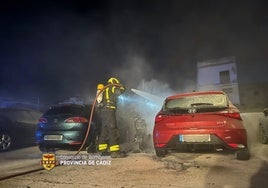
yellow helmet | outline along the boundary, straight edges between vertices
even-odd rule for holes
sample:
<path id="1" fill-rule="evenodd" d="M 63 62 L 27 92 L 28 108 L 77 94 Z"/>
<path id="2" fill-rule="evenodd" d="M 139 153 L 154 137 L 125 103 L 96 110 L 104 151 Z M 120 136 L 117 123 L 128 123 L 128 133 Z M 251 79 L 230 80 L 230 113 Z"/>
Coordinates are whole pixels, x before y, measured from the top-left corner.
<path id="1" fill-rule="evenodd" d="M 113 77 L 111 77 L 108 81 L 108 83 L 115 84 L 119 84 L 120 83 L 118 79 Z"/>
<path id="2" fill-rule="evenodd" d="M 100 90 L 104 88 L 104 85 L 100 83 L 100 84 L 97 85 L 97 89 Z"/>

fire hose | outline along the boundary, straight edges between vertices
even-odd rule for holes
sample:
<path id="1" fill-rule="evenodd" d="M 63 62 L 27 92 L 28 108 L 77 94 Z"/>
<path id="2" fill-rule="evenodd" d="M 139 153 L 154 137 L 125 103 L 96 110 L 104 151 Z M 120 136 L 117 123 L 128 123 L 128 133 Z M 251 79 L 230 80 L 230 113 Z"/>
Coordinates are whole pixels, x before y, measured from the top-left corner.
<path id="1" fill-rule="evenodd" d="M 93 117 L 95 107 L 97 99 L 102 92 L 107 88 L 111 86 L 114 86 L 118 88 L 123 87 L 123 85 L 121 84 L 109 84 L 105 86 L 104 86 L 96 96 L 93 102 L 89 118 L 88 128 L 87 129 L 84 140 L 83 141 L 83 142 L 78 150 L 74 155 L 75 156 L 79 154 L 84 147 L 86 142 L 87 141 L 90 130 Z"/>

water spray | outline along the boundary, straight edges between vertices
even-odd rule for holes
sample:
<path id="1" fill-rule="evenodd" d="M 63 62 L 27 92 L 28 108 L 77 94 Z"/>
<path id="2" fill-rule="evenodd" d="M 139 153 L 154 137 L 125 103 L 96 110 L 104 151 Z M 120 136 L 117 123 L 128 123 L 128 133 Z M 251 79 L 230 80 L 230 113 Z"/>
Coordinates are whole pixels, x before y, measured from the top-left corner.
<path id="1" fill-rule="evenodd" d="M 164 100 L 165 99 L 155 95 L 153 95 L 149 93 L 139 90 L 135 89 L 132 88 L 131 91 L 132 91 L 138 95 L 144 98 L 153 102 L 154 103 L 156 104 L 154 105 L 161 106 Z"/>

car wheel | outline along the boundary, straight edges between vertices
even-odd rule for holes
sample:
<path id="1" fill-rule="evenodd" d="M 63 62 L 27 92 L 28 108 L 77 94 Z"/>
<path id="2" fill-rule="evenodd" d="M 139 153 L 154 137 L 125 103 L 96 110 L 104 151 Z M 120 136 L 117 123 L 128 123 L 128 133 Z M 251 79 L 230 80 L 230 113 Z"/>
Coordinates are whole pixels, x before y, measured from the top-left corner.
<path id="1" fill-rule="evenodd" d="M 166 151 L 168 150 L 155 148 L 155 152 L 157 157 L 165 157 L 168 152 Z"/>
<path id="2" fill-rule="evenodd" d="M 263 128 L 260 127 L 260 134 L 259 132 L 260 142 L 263 144 L 267 144 L 268 143 L 268 139 L 266 135 L 265 134 L 265 130 L 264 132 Z"/>
<path id="3" fill-rule="evenodd" d="M 46 153 L 44 152 L 48 152 L 52 150 L 51 149 L 47 147 L 43 146 L 39 146 L 39 149 L 40 151 Z"/>
<path id="4" fill-rule="evenodd" d="M 247 149 L 243 149 L 245 150 L 239 150 L 235 152 L 236 159 L 239 160 L 249 160 L 250 156 L 249 150 Z"/>
<path id="5" fill-rule="evenodd" d="M 12 144 L 12 140 L 9 134 L 5 133 L 0 133 L 0 151 L 7 151 L 11 148 Z"/>

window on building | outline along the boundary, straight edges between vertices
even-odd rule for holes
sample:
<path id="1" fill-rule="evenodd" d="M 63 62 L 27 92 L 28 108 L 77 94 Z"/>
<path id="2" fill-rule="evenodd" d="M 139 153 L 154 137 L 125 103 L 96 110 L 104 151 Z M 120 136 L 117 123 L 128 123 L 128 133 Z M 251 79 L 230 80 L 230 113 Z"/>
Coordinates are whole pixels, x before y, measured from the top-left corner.
<path id="1" fill-rule="evenodd" d="M 230 82 L 230 74 L 229 70 L 225 71 L 221 71 L 220 74 L 220 83 L 223 84 L 229 84 Z"/>

